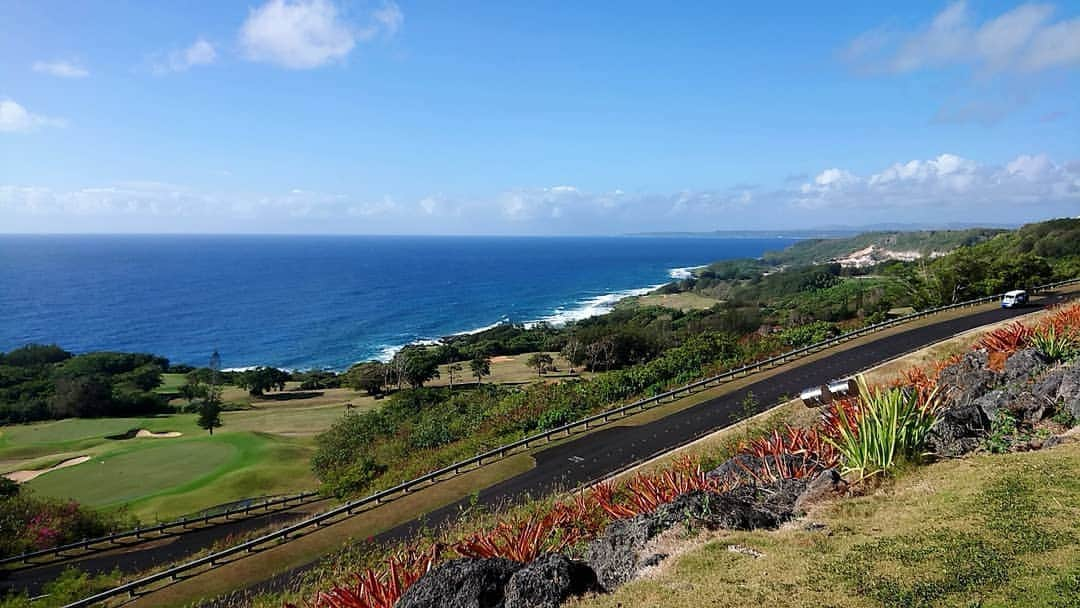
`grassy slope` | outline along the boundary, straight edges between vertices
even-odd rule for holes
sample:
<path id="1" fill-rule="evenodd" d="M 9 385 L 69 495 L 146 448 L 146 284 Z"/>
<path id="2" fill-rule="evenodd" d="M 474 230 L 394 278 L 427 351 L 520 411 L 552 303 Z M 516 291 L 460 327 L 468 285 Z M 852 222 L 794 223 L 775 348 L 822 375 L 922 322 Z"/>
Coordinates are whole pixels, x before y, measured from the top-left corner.
<path id="1" fill-rule="evenodd" d="M 577 608 L 628 606 L 698 607 L 702 605 L 757 608 L 761 606 L 905 607 L 909 606 L 1060 607 L 1080 605 L 1080 442 L 1039 452 L 948 461 L 912 471 L 867 496 L 837 501 L 814 510 L 806 521 L 796 522 L 779 531 L 707 533 L 683 544 L 685 551 L 647 576 L 609 595 L 585 599 L 571 604 Z M 757 559 L 728 549 L 732 544 L 748 547 L 765 554 Z M 826 527 L 807 530 L 807 520 Z"/>

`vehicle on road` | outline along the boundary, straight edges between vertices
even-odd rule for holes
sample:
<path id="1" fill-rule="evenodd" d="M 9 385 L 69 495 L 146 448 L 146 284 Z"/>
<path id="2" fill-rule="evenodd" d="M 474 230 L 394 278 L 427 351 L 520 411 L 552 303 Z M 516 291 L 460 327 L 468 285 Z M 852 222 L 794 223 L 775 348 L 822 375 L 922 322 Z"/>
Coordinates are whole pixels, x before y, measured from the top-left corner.
<path id="1" fill-rule="evenodd" d="M 1022 306 L 1028 303 L 1029 296 L 1026 290 L 1012 290 L 1004 294 L 1001 301 L 1001 308 L 1012 308 Z"/>

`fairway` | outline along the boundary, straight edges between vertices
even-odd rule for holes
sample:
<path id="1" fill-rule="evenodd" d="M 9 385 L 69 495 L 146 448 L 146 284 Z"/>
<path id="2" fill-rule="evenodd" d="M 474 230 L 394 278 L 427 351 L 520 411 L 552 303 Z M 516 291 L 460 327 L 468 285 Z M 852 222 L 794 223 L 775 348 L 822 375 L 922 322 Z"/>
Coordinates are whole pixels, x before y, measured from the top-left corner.
<path id="1" fill-rule="evenodd" d="M 133 440 L 141 443 L 132 448 L 97 457 L 83 464 L 49 473 L 29 482 L 28 486 L 41 495 L 70 498 L 92 506 L 108 506 L 131 502 L 167 490 L 175 490 L 184 485 L 199 484 L 204 478 L 229 465 L 241 455 L 241 450 L 226 436 L 219 436 L 213 440 Z M 142 442 L 157 441 L 153 446 Z"/>

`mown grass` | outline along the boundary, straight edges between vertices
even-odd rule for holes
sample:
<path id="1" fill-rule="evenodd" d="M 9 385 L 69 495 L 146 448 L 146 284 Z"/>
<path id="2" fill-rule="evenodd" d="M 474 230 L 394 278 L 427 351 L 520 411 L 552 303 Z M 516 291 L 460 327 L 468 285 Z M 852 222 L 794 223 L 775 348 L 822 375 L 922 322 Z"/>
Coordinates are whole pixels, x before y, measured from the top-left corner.
<path id="1" fill-rule="evenodd" d="M 805 606 L 913 608 L 945 606 L 989 608 L 1019 606 L 1055 608 L 1080 606 L 1078 567 L 1080 563 L 1080 444 L 1075 443 L 1040 452 L 980 457 L 919 468 L 863 497 L 841 500 L 811 512 L 812 528 L 804 520 L 779 531 L 711 533 L 691 544 L 689 549 L 648 577 L 632 583 L 610 595 L 578 600 L 575 608 L 618 606 L 746 606 L 800 607 Z M 743 545 L 764 553 L 760 560 L 728 550 L 730 545 Z"/>
<path id="2" fill-rule="evenodd" d="M 693 310 L 704 310 L 721 303 L 721 300 L 703 295 L 695 292 L 681 292 L 673 294 L 653 294 L 637 297 L 632 300 L 637 306 L 662 306 L 687 312 Z"/>
<path id="3" fill-rule="evenodd" d="M 39 495 L 74 499 L 86 505 L 106 508 L 125 507 L 142 520 L 168 519 L 211 506 L 248 497 L 307 490 L 317 486 L 307 464 L 314 446 L 309 441 L 248 432 L 232 432 L 168 439 L 136 439 L 124 441 L 125 446 L 94 456 L 89 462 L 49 473 L 29 482 L 26 486 Z"/>
<path id="4" fill-rule="evenodd" d="M 187 381 L 186 375 L 177 373 L 164 373 L 162 376 L 162 384 L 155 389 L 155 392 L 169 394 L 178 392 L 179 388 L 184 385 Z"/>

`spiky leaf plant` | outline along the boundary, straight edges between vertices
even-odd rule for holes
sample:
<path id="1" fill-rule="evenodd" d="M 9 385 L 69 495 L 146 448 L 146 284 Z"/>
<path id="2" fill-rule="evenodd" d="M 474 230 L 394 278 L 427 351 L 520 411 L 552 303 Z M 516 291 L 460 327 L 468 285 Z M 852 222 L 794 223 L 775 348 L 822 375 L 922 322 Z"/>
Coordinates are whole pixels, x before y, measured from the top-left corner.
<path id="1" fill-rule="evenodd" d="M 859 401 L 854 407 L 835 409 L 836 423 L 832 428 L 836 435 L 826 438 L 842 454 L 842 468 L 845 474 L 861 479 L 887 472 L 901 462 L 920 456 L 928 434 L 936 422 L 940 402 L 937 389 L 920 399 L 918 391 L 906 388 L 871 388 L 861 376 L 857 380 L 860 391 Z"/>

